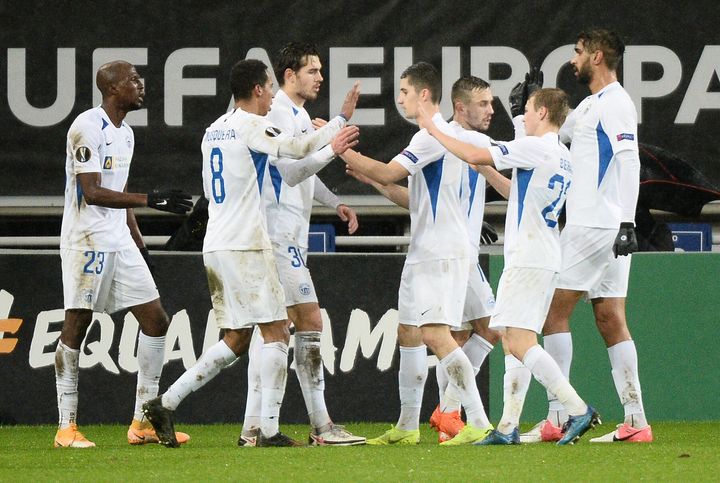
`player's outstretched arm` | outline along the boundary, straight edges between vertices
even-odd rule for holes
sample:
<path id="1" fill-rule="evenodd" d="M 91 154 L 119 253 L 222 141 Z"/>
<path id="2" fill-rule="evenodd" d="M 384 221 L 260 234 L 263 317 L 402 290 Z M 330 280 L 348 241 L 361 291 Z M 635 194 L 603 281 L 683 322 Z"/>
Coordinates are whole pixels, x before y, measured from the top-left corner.
<path id="1" fill-rule="evenodd" d="M 449 151 L 469 164 L 476 165 L 493 165 L 493 160 L 489 150 L 486 148 L 481 148 L 461 141 L 444 133 L 436 126 L 431 117 L 425 110 L 422 105 L 418 105 L 418 115 L 416 119 L 420 127 L 425 129 L 434 137 Z"/>
<path id="2" fill-rule="evenodd" d="M 481 174 L 492 187 L 502 196 L 507 200 L 509 197 L 511 184 L 511 180 L 506 177 L 493 167 L 489 166 L 478 165 L 473 167 L 477 172 Z"/>
<path id="3" fill-rule="evenodd" d="M 155 189 L 149 194 L 120 192 L 101 187 L 101 173 L 78 173 L 77 180 L 83 192 L 83 196 L 87 204 L 119 209 L 126 208 L 147 207 L 178 214 L 184 214 L 192 208 L 191 196 L 179 190 L 160 191 Z"/>
<path id="4" fill-rule="evenodd" d="M 393 183 L 387 185 L 383 185 L 352 169 L 351 165 L 346 165 L 346 173 L 362 183 L 367 184 L 373 187 L 382 195 L 397 205 L 407 209 L 409 209 L 409 196 L 407 187 L 406 187 Z"/>
<path id="5" fill-rule="evenodd" d="M 300 160 L 295 160 L 288 158 L 283 158 L 271 159 L 271 164 L 277 167 L 284 181 L 290 186 L 294 186 L 314 175 L 325 167 L 338 155 L 343 153 L 348 149 L 353 147 L 358 144 L 359 130 L 358 126 L 349 126 L 338 133 L 333 139 L 331 143 L 318 151 Z"/>
<path id="6" fill-rule="evenodd" d="M 409 172 L 399 163 L 392 161 L 388 163 L 384 163 L 363 155 L 353 149 L 349 149 L 340 156 L 346 163 L 352 169 L 380 184 L 387 185 L 409 176 Z"/>

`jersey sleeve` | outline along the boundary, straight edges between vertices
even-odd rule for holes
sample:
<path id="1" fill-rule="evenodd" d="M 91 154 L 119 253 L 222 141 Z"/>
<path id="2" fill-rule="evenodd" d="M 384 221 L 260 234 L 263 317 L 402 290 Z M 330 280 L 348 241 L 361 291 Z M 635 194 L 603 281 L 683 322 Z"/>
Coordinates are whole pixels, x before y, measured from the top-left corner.
<path id="1" fill-rule="evenodd" d="M 542 148 L 542 139 L 533 135 L 523 138 L 505 143 L 499 143 L 490 147 L 489 150 L 493 159 L 496 169 L 500 170 L 513 168 L 532 169 L 538 166 L 543 162 L 544 156 Z"/>
<path id="2" fill-rule="evenodd" d="M 102 141 L 103 143 L 102 129 L 100 123 L 94 123 L 88 117 L 76 120 L 69 129 L 68 136 L 68 140 L 73 158 L 73 169 L 76 174 L 83 173 L 101 172 L 101 163 L 99 151 Z"/>
<path id="3" fill-rule="evenodd" d="M 607 100 L 605 105 L 601 111 L 600 122 L 609 140 L 612 147 L 613 153 L 617 154 L 622 151 L 638 151 L 637 130 L 637 114 L 634 106 L 629 98 L 617 96 Z"/>
<path id="4" fill-rule="evenodd" d="M 328 144 L 344 125 L 344 120 L 339 116 L 333 119 L 320 129 L 302 136 L 293 137 L 291 132 L 284 131 L 267 120 L 258 116 L 254 116 L 243 125 L 245 142 L 251 149 L 277 157 L 286 157 L 296 159 L 304 157 Z"/>
<path id="5" fill-rule="evenodd" d="M 471 144 L 477 147 L 483 148 L 487 148 L 491 147 L 492 143 L 491 139 L 486 135 L 476 131 L 467 130 L 463 130 L 457 133 L 457 138 L 461 141 Z"/>

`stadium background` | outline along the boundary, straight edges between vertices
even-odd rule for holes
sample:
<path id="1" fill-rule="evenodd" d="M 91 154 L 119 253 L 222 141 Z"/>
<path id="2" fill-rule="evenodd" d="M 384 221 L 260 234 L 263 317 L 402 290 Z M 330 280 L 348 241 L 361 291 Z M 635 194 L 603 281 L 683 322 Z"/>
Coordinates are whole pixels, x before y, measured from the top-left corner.
<path id="1" fill-rule="evenodd" d="M 719 6 L 705 0 L 684 13 L 680 28 L 674 2 L 514 2 L 453 2 L 451 6 L 425 2 L 369 2 L 326 4 L 307 2 L 265 2 L 258 4 L 175 2 L 171 5 L 157 2 L 10 2 L 0 4 L 0 121 L 3 176 L 0 204 L 14 197 L 37 197 L 41 200 L 63 196 L 65 132 L 76 115 L 98 102 L 94 87 L 95 66 L 112 58 L 125 58 L 136 64 L 146 84 L 146 110 L 132 117 L 137 145 L 129 189 L 143 192 L 158 185 L 182 188 L 200 195 L 200 140 L 204 128 L 230 105 L 226 75 L 234 61 L 247 57 L 269 57 L 288 40 L 311 40 L 319 46 L 324 64 L 325 83 L 318 101 L 308 106 L 311 114 L 326 117 L 356 77 L 362 79 L 363 91 L 356 120 L 362 127 L 362 152 L 387 160 L 402 149 L 416 128 L 401 117 L 394 103 L 397 75 L 412 61 L 427 60 L 442 68 L 445 93 L 458 75 L 473 73 L 491 81 L 498 105 L 490 134 L 499 140 L 513 135 L 505 103 L 510 88 L 525 75 L 528 65 L 542 65 L 548 73 L 569 57 L 577 31 L 592 25 L 611 27 L 623 36 L 629 48 L 620 73 L 641 114 L 639 140 L 673 151 L 716 183 L 720 180 L 717 134 L 720 130 L 720 42 L 716 28 Z M 644 394 L 651 419 L 718 419 L 720 384 L 714 376 L 720 363 L 710 344 L 717 338 L 719 255 L 637 255 L 631 282 L 629 313 L 639 351 Z M 20 330 L 4 340 L 20 339 L 12 352 L 0 354 L 0 422 L 45 423 L 55 420 L 52 367 L 31 368 L 30 349 L 41 313 L 61 308 L 59 259 L 55 254 L 3 251 L 0 255 L 0 288 L 15 297 L 13 304 L 0 306 L 0 317 L 24 319 Z M 318 268 L 317 278 L 322 303 L 341 333 L 352 309 L 362 308 L 374 325 L 393 307 L 398 274 L 394 262 L 374 263 L 362 257 L 342 258 L 343 270 Z M 355 372 L 338 370 L 328 378 L 328 394 L 342 386 L 368 397 L 378 390 L 383 397 L 357 398 L 351 403 L 330 402 L 338 420 L 393 420 L 397 408 L 394 367 L 378 370 L 377 353 L 359 356 Z M 576 359 L 573 376 L 580 390 L 610 418 L 621 419 L 605 352 L 590 320 L 589 307 L 578 308 L 575 337 Z M 193 326 L 195 358 L 199 354 L 209 303 L 195 287 L 205 283 L 197 259 L 181 271 L 171 255 L 158 256 L 159 287 L 171 315 L 187 309 Z M 84 422 L 123 422 L 132 399 L 133 374 L 121 368 L 117 376 L 100 365 L 83 372 L 81 409 Z M 183 421 L 238 420 L 244 398 L 242 372 L 235 366 L 180 410 Z M 369 195 L 368 189 L 346 178 L 338 162 L 320 175 L 340 195 Z M 575 103 L 585 95 L 565 65 L 545 81 L 568 90 Z M 11 216 L 0 221 L 0 228 L 33 232 L 33 222 L 59 227 L 57 211 L 45 219 L 28 221 Z M 304 420 L 293 376 L 287 399 L 296 401 L 282 412 L 288 422 Z M 499 417 L 501 369 L 490 371 L 493 420 Z M 542 415 L 543 395 L 534 389 L 524 416 L 532 421 Z M 180 360 L 169 363 L 163 380 L 166 385 L 184 369 Z M 502 266 L 501 256 L 490 258 L 491 275 L 496 282 Z M 227 410 L 201 415 L 200 407 L 222 403 Z M 490 367 L 503 368 L 498 350 L 491 358 Z M 427 383 L 426 400 L 434 400 L 433 378 Z M 143 220 L 143 231 L 153 223 L 164 223 L 159 217 Z M 93 380 L 108 390 L 91 394 Z M 17 414 L 18 401 L 33 401 Z M 118 340 L 113 340 L 111 355 L 116 360 Z M 443 113 L 450 114 L 446 93 Z"/>

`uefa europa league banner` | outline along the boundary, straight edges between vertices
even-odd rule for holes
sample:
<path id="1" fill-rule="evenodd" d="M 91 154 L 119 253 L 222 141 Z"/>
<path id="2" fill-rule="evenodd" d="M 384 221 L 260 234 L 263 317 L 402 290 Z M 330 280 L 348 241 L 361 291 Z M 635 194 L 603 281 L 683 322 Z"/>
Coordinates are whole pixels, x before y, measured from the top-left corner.
<path id="1" fill-rule="evenodd" d="M 450 87 L 460 75 L 472 74 L 488 80 L 496 97 L 494 121 L 488 134 L 498 140 L 512 138 L 507 95 L 531 66 L 541 66 L 547 87 L 557 86 L 569 91 L 575 106 L 589 91 L 576 83 L 569 64 L 577 32 L 594 25 L 616 30 L 628 46 L 618 74 L 639 110 L 639 141 L 674 153 L 718 184 L 720 177 L 718 133 L 720 129 L 720 37 L 717 24 L 720 11 L 715 0 L 701 0 L 679 14 L 676 2 L 551 1 L 541 2 L 403 1 L 318 3 L 307 2 L 123 2 L 119 9 L 102 2 L 24 2 L 9 0 L 0 7 L 0 129 L 3 133 L 2 163 L 4 180 L 0 196 L 63 195 L 65 134 L 75 115 L 101 102 L 93 79 L 98 66 L 110 60 L 123 59 L 135 64 L 146 85 L 145 107 L 126 118 L 135 129 L 136 149 L 129 189 L 144 190 L 166 184 L 200 195 L 200 141 L 205 128 L 231 105 L 227 78 L 231 65 L 242 58 L 257 58 L 271 64 L 277 51 L 290 40 L 312 41 L 319 47 L 325 80 L 318 100 L 306 105 L 311 115 L 326 118 L 337 114 L 345 94 L 356 79 L 361 81 L 362 96 L 352 122 L 361 126 L 361 152 L 388 161 L 404 148 L 417 127 L 403 117 L 395 103 L 399 75 L 411 62 L 430 61 L 443 73 L 442 113 L 451 117 Z M 341 194 L 371 193 L 368 188 L 346 177 L 341 162 L 335 162 L 321 173 L 326 183 Z"/>
<path id="2" fill-rule="evenodd" d="M 321 350 L 325 368 L 326 398 L 329 409 L 335 421 L 394 421 L 399 413 L 397 331 L 397 293 L 404 258 L 403 254 L 365 255 L 311 255 L 308 260 L 321 306 L 324 326 L 321 338 Z M 51 424 L 57 420 L 54 368 L 54 354 L 64 315 L 59 252 L 55 251 L 32 253 L 16 251 L 0 254 L 0 424 Z M 133 411 L 137 367 L 136 348 L 138 325 L 131 313 L 122 312 L 112 315 L 96 314 L 82 347 L 80 362 L 78 419 L 80 423 L 129 423 Z M 166 340 L 166 362 L 160 385 L 162 392 L 201 356 L 203 351 L 221 338 L 213 315 L 201 254 L 154 254 L 155 278 L 163 304 L 172 321 Z M 188 397 L 178 409 L 177 420 L 185 423 L 242 422 L 247 388 L 247 357 L 243 356 L 200 390 Z M 307 423 L 307 414 L 298 382 L 291 364 L 281 418 L 285 423 Z M 428 419 L 437 402 L 438 393 L 433 369 L 427 379 L 422 420 Z M 478 377 L 478 385 L 488 410 L 489 370 L 486 363 Z M 484 254 L 479 260 L 487 274 L 489 258 Z M 429 354 L 428 363 L 432 368 L 438 360 Z M 294 358 L 291 339 L 290 362 Z"/>

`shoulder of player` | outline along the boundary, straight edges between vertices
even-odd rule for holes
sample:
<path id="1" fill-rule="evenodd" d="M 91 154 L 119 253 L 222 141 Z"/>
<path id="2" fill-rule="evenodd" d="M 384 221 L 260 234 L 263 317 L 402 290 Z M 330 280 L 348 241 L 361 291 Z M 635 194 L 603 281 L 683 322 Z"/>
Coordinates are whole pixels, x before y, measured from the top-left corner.
<path id="1" fill-rule="evenodd" d="M 460 140 L 474 145 L 480 147 L 491 147 L 492 141 L 490 137 L 483 133 L 476 131 L 461 128 L 457 133 Z"/>

